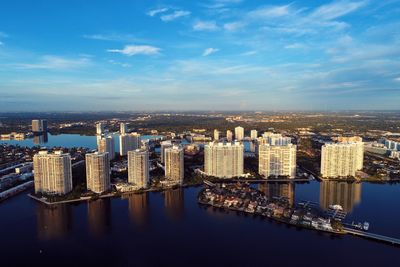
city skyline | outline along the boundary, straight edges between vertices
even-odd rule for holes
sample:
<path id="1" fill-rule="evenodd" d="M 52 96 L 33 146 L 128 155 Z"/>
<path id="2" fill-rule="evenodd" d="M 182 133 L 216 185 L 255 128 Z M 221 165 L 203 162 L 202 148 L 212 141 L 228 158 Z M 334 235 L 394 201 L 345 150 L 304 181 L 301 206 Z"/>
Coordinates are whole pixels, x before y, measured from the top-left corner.
<path id="1" fill-rule="evenodd" d="M 4 4 L 0 12 L 0 112 L 10 111 L 165 110 L 381 110 L 399 109 L 400 61 L 399 1 L 323 1 L 316 3 L 281 1 L 272 2 L 241 0 L 206 0 L 197 2 L 179 1 L 121 1 L 119 5 L 73 1 L 66 3 L 43 1 L 36 3 L 21 0 Z"/>

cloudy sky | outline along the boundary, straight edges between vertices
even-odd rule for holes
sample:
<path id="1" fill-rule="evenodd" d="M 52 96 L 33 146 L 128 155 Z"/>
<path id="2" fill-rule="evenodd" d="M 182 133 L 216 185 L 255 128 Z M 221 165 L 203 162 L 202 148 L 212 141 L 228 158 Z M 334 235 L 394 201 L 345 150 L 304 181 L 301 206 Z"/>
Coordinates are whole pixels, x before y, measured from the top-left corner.
<path id="1" fill-rule="evenodd" d="M 14 0 L 2 2 L 0 9 L 0 111 L 111 110 L 299 110 L 400 109 L 400 0 L 288 1 L 242 0 L 154 1 L 148 0 L 90 1 Z"/>

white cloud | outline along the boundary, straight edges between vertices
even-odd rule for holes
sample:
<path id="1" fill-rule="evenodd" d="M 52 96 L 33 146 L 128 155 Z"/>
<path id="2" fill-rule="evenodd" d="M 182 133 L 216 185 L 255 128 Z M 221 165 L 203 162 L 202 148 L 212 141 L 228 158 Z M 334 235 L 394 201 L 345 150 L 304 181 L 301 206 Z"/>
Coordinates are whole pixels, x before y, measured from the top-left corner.
<path id="1" fill-rule="evenodd" d="M 38 62 L 34 63 L 23 63 L 15 64 L 16 67 L 22 69 L 47 69 L 51 70 L 72 69 L 80 68 L 88 66 L 91 62 L 89 58 L 86 57 L 76 58 L 71 59 L 71 58 L 60 57 L 60 56 L 47 55 L 42 57 L 41 58 Z"/>
<path id="2" fill-rule="evenodd" d="M 147 14 L 147 15 L 152 17 L 160 13 L 163 13 L 169 10 L 168 8 L 160 8 L 158 9 L 150 10 Z"/>
<path id="3" fill-rule="evenodd" d="M 252 50 L 250 51 L 245 52 L 239 55 L 243 56 L 249 56 L 257 54 L 257 51 L 256 50 Z"/>
<path id="4" fill-rule="evenodd" d="M 235 31 L 239 29 L 244 27 L 245 25 L 245 23 L 240 21 L 235 21 L 237 22 L 225 23 L 223 27 L 224 27 L 225 30 L 231 31 Z"/>
<path id="5" fill-rule="evenodd" d="M 290 14 L 290 5 L 283 5 L 281 6 L 268 6 L 259 8 L 252 11 L 248 13 L 249 17 L 252 18 L 273 18 L 285 16 Z"/>
<path id="6" fill-rule="evenodd" d="M 353 2 L 351 1 L 338 1 L 325 5 L 321 6 L 314 11 L 311 15 L 310 17 L 315 18 L 317 18 L 325 20 L 332 20 L 341 17 L 358 9 L 365 5 L 367 3 L 364 1 Z"/>
<path id="7" fill-rule="evenodd" d="M 170 14 L 162 15 L 160 18 L 161 20 L 166 22 L 168 21 L 172 21 L 178 18 L 183 17 L 189 16 L 191 13 L 191 12 L 183 10 L 177 10 Z"/>
<path id="8" fill-rule="evenodd" d="M 400 82 L 400 77 L 398 77 L 394 79 L 395 81 Z"/>
<path id="9" fill-rule="evenodd" d="M 122 49 L 109 49 L 106 51 L 114 53 L 120 53 L 128 56 L 139 55 L 158 55 L 161 49 L 157 47 L 146 45 L 127 45 Z"/>
<path id="10" fill-rule="evenodd" d="M 300 43 L 292 43 L 294 44 L 289 44 L 284 47 L 286 49 L 300 49 L 305 47 L 305 45 Z"/>
<path id="11" fill-rule="evenodd" d="M 206 56 L 210 55 L 219 51 L 219 49 L 215 48 L 208 48 L 206 49 L 205 49 L 202 55 L 202 56 Z"/>
<path id="12" fill-rule="evenodd" d="M 214 31 L 219 29 L 215 21 L 198 21 L 193 24 L 193 29 L 196 31 Z"/>
<path id="13" fill-rule="evenodd" d="M 4 43 L 0 41 L 0 46 L 3 45 L 4 45 Z"/>
<path id="14" fill-rule="evenodd" d="M 133 42 L 146 42 L 146 40 L 141 38 L 137 38 L 137 37 L 131 34 L 110 33 L 109 33 L 105 34 L 87 34 L 83 35 L 83 38 L 88 39 L 106 41 L 114 41 Z"/>

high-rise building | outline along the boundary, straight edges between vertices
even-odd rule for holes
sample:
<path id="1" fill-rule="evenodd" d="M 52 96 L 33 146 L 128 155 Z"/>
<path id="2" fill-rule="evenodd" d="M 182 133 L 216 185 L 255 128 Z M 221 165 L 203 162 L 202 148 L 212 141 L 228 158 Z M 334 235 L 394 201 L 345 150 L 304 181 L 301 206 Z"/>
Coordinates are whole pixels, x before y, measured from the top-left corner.
<path id="1" fill-rule="evenodd" d="M 72 190 L 72 175 L 71 158 L 69 154 L 64 153 L 61 151 L 57 151 L 50 155 L 47 151 L 41 151 L 35 155 L 33 160 L 34 164 L 34 175 L 35 193 L 57 194 L 60 195 L 66 194 Z"/>
<path id="2" fill-rule="evenodd" d="M 233 134 L 231 130 L 227 130 L 226 134 L 226 138 L 227 142 L 232 142 L 233 140 Z"/>
<path id="3" fill-rule="evenodd" d="M 250 136 L 252 140 L 256 140 L 258 136 L 258 134 L 257 130 L 251 130 L 251 136 Z"/>
<path id="4" fill-rule="evenodd" d="M 37 133 L 46 133 L 48 130 L 48 124 L 47 120 L 42 120 L 34 119 L 36 120 L 32 120 L 32 132 Z"/>
<path id="5" fill-rule="evenodd" d="M 115 157 L 115 146 L 114 141 L 112 136 L 107 136 L 109 137 L 100 137 L 100 139 L 98 141 L 98 152 L 100 153 L 104 153 L 108 152 L 109 155 L 108 156 L 110 161 L 114 159 Z"/>
<path id="6" fill-rule="evenodd" d="M 120 123 L 120 134 L 122 135 L 128 133 L 127 125 L 124 123 Z"/>
<path id="7" fill-rule="evenodd" d="M 109 190 L 111 188 L 110 179 L 110 171 L 109 152 L 102 153 L 96 152 L 94 153 L 86 154 L 85 159 L 86 157 L 86 169 L 87 189 L 92 191 L 96 193 L 102 193 Z"/>
<path id="8" fill-rule="evenodd" d="M 261 138 L 258 138 L 260 146 L 262 144 L 268 144 L 272 146 L 279 145 L 277 146 L 287 145 L 291 143 L 291 138 L 289 137 L 284 136 L 281 134 L 269 132 L 265 132 L 263 133 Z"/>
<path id="9" fill-rule="evenodd" d="M 344 137 L 342 136 L 337 138 L 337 141 L 341 143 L 354 143 L 356 147 L 357 153 L 356 151 L 357 157 L 357 161 L 356 166 L 357 170 L 361 170 L 363 169 L 364 151 L 364 144 L 362 139 L 363 138 L 358 136 L 346 137 Z"/>
<path id="10" fill-rule="evenodd" d="M 175 145 L 173 146 L 165 149 L 165 176 L 166 178 L 177 182 L 178 183 L 182 184 L 184 179 L 184 152 L 183 148 Z"/>
<path id="11" fill-rule="evenodd" d="M 218 141 L 219 139 L 219 130 L 215 129 L 214 132 L 214 141 Z"/>
<path id="12" fill-rule="evenodd" d="M 357 153 L 358 148 L 356 143 L 330 143 L 322 146 L 321 153 L 321 174 L 323 178 L 334 178 L 351 176 L 354 177 L 356 173 L 357 169 L 358 158 Z"/>
<path id="13" fill-rule="evenodd" d="M 263 144 L 258 147 L 259 159 L 259 174 L 267 178 L 271 176 L 286 176 L 290 178 L 295 178 L 296 174 L 296 145 L 291 144 L 279 146 L 272 146 L 268 144 Z"/>
<path id="14" fill-rule="evenodd" d="M 101 123 L 97 123 L 96 126 L 96 134 L 98 135 L 102 135 L 104 132 L 104 124 L 100 122 Z"/>
<path id="15" fill-rule="evenodd" d="M 242 141 L 244 138 L 244 128 L 239 126 L 235 128 L 235 140 Z"/>
<path id="16" fill-rule="evenodd" d="M 137 150 L 127 152 L 128 158 L 128 182 L 135 184 L 142 188 L 147 188 L 149 185 L 149 155 L 148 151 L 144 150 L 137 149 Z"/>
<path id="17" fill-rule="evenodd" d="M 126 134 L 121 134 L 120 137 L 120 155 L 122 156 L 126 156 L 128 151 L 136 150 L 136 149 L 140 148 L 141 144 L 140 134 L 139 134 L 135 132 L 134 133 Z"/>
<path id="18" fill-rule="evenodd" d="M 160 151 L 160 155 L 161 163 L 165 163 L 165 149 L 168 148 L 172 147 L 172 142 L 169 140 L 165 141 L 162 141 L 161 144 Z"/>
<path id="19" fill-rule="evenodd" d="M 204 146 L 204 171 L 207 175 L 222 178 L 230 178 L 239 176 L 243 175 L 244 163 L 244 145 L 239 142 L 235 142 L 234 144 L 228 143 L 225 144 L 223 143 L 212 142 Z"/>

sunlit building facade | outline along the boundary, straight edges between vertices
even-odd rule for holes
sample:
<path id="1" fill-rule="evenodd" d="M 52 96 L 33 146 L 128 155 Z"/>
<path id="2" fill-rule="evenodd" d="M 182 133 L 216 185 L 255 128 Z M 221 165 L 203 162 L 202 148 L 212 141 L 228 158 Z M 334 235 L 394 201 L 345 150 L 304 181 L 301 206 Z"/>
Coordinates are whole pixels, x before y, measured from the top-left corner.
<path id="1" fill-rule="evenodd" d="M 111 186 L 110 181 L 110 171 L 109 152 L 102 153 L 96 152 L 85 155 L 86 161 L 86 171 L 87 189 L 91 191 L 99 194 L 104 192 L 110 190 Z"/>
<path id="2" fill-rule="evenodd" d="M 137 150 L 127 152 L 128 158 L 128 182 L 137 185 L 141 188 L 147 188 L 149 185 L 149 155 L 148 151 L 144 150 L 137 149 Z"/>
<path id="3" fill-rule="evenodd" d="M 207 175 L 222 178 L 230 178 L 239 176 L 243 175 L 244 171 L 244 145 L 239 142 L 232 143 L 212 142 L 204 146 L 204 171 Z"/>

